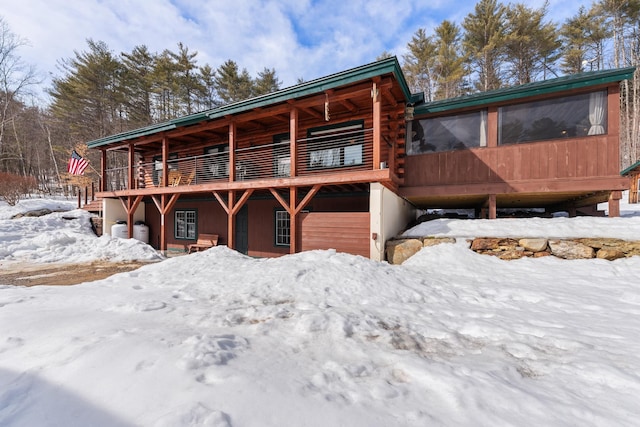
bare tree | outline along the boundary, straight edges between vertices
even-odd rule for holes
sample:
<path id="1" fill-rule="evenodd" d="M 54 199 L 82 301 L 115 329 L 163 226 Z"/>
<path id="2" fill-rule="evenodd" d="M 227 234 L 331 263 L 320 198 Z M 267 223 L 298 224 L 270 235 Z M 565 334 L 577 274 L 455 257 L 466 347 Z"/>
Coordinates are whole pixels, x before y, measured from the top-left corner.
<path id="1" fill-rule="evenodd" d="M 12 123 L 14 117 L 10 107 L 17 101 L 22 94 L 26 92 L 29 86 L 37 83 L 35 71 L 33 67 L 27 65 L 23 62 L 18 54 L 19 48 L 26 45 L 26 41 L 20 38 L 13 33 L 6 22 L 0 16 L 0 156 L 3 153 L 7 127 L 8 123 Z"/>

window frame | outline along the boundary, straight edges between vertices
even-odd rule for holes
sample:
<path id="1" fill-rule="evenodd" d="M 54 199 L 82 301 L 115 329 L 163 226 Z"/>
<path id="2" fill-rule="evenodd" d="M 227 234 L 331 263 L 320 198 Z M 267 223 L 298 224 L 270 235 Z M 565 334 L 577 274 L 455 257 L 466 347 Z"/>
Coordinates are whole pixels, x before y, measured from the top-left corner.
<path id="1" fill-rule="evenodd" d="M 307 132 L 307 166 L 309 170 L 314 171 L 342 168 L 359 167 L 365 164 L 365 135 L 364 120 L 354 120 L 345 122 L 313 128 L 309 128 Z M 359 158 L 360 162 L 347 164 L 345 161 L 345 148 L 354 148 L 360 146 L 359 153 L 351 154 L 349 156 Z M 332 135 L 340 135 L 340 139 L 332 138 Z M 344 141 L 346 132 L 350 134 Z M 334 144 L 327 148 L 327 143 Z M 331 162 L 328 164 L 323 164 L 326 162 Z"/>
<path id="2" fill-rule="evenodd" d="M 586 138 L 592 136 L 598 136 L 607 135 L 609 131 L 608 96 L 608 90 L 604 88 L 575 94 L 570 93 L 554 97 L 534 100 L 513 104 L 499 106 L 497 116 L 498 146 L 503 146 L 559 140 L 569 138 Z M 596 125 L 602 128 L 601 132 L 591 134 L 590 128 L 595 127 L 590 118 L 591 100 L 593 94 L 601 94 L 602 99 L 600 122 Z M 505 142 L 504 138 L 508 139 L 509 126 L 518 126 L 517 115 L 526 117 L 528 121 L 523 121 L 519 124 L 523 127 L 519 132 L 518 138 L 513 138 Z M 567 112 L 562 118 L 557 114 L 550 112 L 543 116 L 545 107 L 549 110 L 555 107 Z M 540 125 L 536 129 L 533 125 L 546 119 L 556 127 L 548 125 L 544 126 Z M 557 119 L 570 118 L 572 122 L 566 123 Z M 576 112 L 579 108 L 587 111 L 582 115 Z M 558 130 L 557 134 L 552 134 L 552 130 Z M 537 132 L 541 136 L 534 136 Z M 504 121 L 510 119 L 509 123 Z M 505 119 L 505 110 L 507 115 Z M 507 116 L 511 113 L 511 117 Z"/>
<path id="3" fill-rule="evenodd" d="M 197 209 L 174 209 L 174 238 L 178 240 L 196 240 L 198 233 L 197 229 L 198 221 L 198 213 Z M 178 217 L 181 212 L 184 216 L 184 223 L 185 223 L 183 235 L 179 235 L 179 221 Z M 187 220 L 190 213 L 192 217 L 192 222 Z M 192 230 L 192 235 L 190 236 L 189 230 Z M 190 228 L 189 226 L 193 226 Z"/>
<path id="4" fill-rule="evenodd" d="M 273 136 L 273 176 L 277 178 L 286 178 L 291 176 L 291 164 L 290 141 L 291 141 L 289 133 L 284 133 Z M 288 161 L 288 171 L 285 173 L 281 172 L 281 167 L 287 164 Z M 286 141 L 289 144 L 285 144 Z"/>
<path id="5" fill-rule="evenodd" d="M 218 144 L 214 145 L 208 146 L 203 149 L 203 153 L 205 156 L 214 154 L 213 150 L 218 150 L 217 155 L 205 158 L 205 173 L 208 178 L 213 180 L 229 178 L 229 144 Z M 213 169 L 214 165 L 221 169 L 221 172 L 214 172 Z"/>
<path id="6" fill-rule="evenodd" d="M 475 110 L 460 112 L 456 114 L 447 114 L 428 117 L 417 118 L 407 124 L 407 155 L 414 155 L 429 154 L 483 148 L 487 146 L 488 130 L 488 108 L 483 108 Z M 435 139 L 443 135 L 444 130 L 449 135 L 455 137 L 456 145 L 451 145 L 453 140 Z M 430 126 L 436 130 L 441 129 L 440 133 L 432 131 L 429 127 L 430 122 L 435 123 Z M 473 120 L 478 122 L 473 126 L 465 125 L 466 119 L 470 125 Z"/>
<path id="7" fill-rule="evenodd" d="M 290 216 L 288 212 L 284 209 L 280 208 L 276 208 L 274 211 L 274 245 L 277 247 L 290 247 L 291 235 Z M 286 243 L 279 242 L 279 226 L 280 226 L 279 219 L 279 214 L 284 217 L 280 219 L 280 221 L 286 221 L 286 233 L 280 235 L 286 235 L 288 242 Z M 309 209 L 305 209 L 300 211 L 300 213 L 310 213 Z"/>
<path id="8" fill-rule="evenodd" d="M 158 155 L 153 157 L 152 161 L 153 163 L 153 179 L 154 185 L 159 186 L 161 185 L 162 177 L 163 166 L 162 159 L 162 155 Z M 178 170 L 177 162 L 170 163 L 169 161 L 174 160 L 178 160 L 178 153 L 169 153 L 167 170 Z"/>

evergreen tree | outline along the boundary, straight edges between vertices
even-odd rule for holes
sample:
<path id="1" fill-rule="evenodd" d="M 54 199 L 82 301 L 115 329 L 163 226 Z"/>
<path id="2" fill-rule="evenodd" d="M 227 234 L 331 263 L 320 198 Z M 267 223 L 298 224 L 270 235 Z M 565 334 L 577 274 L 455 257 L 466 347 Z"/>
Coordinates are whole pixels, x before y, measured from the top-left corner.
<path id="1" fill-rule="evenodd" d="M 408 85 L 413 92 L 423 92 L 427 101 L 433 100 L 433 91 L 435 55 L 436 47 L 431 37 L 427 36 L 425 30 L 421 28 L 416 31 L 411 40 L 407 45 L 408 53 L 403 56 L 403 71 L 406 77 Z"/>
<path id="2" fill-rule="evenodd" d="M 177 85 L 177 95 L 179 104 L 182 106 L 182 113 L 191 114 L 194 112 L 194 103 L 198 93 L 202 92 L 202 88 L 196 72 L 197 66 L 195 59 L 197 52 L 189 52 L 188 48 L 180 42 L 178 45 L 178 53 L 170 53 L 175 65 L 175 70 L 176 74 L 175 78 Z"/>
<path id="3" fill-rule="evenodd" d="M 257 77 L 253 83 L 253 88 L 252 92 L 254 96 L 257 96 L 274 92 L 280 90 L 281 83 L 277 77 L 275 69 L 270 69 L 264 68 L 263 71 L 259 72 Z"/>
<path id="4" fill-rule="evenodd" d="M 444 20 L 435 30 L 435 41 L 436 49 L 435 68 L 435 78 L 437 86 L 436 93 L 436 99 L 444 99 L 459 96 L 463 94 L 464 82 L 464 78 L 466 74 L 465 64 L 466 60 L 462 53 L 461 36 L 459 27 L 450 21 Z"/>
<path id="5" fill-rule="evenodd" d="M 508 76 L 513 84 L 522 84 L 534 81 L 540 76 L 544 79 L 550 73 L 555 75 L 555 63 L 559 57 L 560 40 L 556 27 L 553 23 L 544 21 L 547 13 L 547 3 L 539 9 L 529 8 L 522 4 L 509 5 L 506 12 L 507 20 L 507 33 L 505 41 L 507 63 L 510 64 Z"/>
<path id="6" fill-rule="evenodd" d="M 216 70 L 216 75 L 215 79 L 218 96 L 224 105 L 250 98 L 252 93 L 252 79 L 245 68 L 240 73 L 237 63 L 232 60 L 228 60 Z"/>
<path id="7" fill-rule="evenodd" d="M 504 59 L 505 24 L 505 6 L 495 0 L 480 0 L 475 7 L 474 13 L 467 15 L 462 25 L 464 31 L 463 46 L 471 67 L 478 75 L 475 85 L 476 90 L 485 91 L 499 88 L 501 84 L 501 70 Z"/>
<path id="8" fill-rule="evenodd" d="M 215 72 L 210 65 L 206 64 L 204 66 L 199 68 L 199 74 L 198 78 L 200 83 L 200 91 L 198 95 L 197 100 L 200 109 L 203 110 L 212 109 L 221 104 L 217 99 Z"/>
<path id="9" fill-rule="evenodd" d="M 116 133 L 122 130 L 123 94 L 121 88 L 122 65 L 112 53 L 104 42 L 87 39 L 88 52 L 74 52 L 76 57 L 61 61 L 60 65 L 63 75 L 53 79 L 53 85 L 49 92 L 53 100 L 51 110 L 56 118 L 69 125 L 71 136 L 76 142 L 82 142 Z"/>
<path id="10" fill-rule="evenodd" d="M 585 71 L 600 70 L 604 60 L 603 53 L 604 41 L 610 34 L 604 23 L 604 17 L 598 14 L 581 7 L 576 15 L 566 20 L 560 30 L 561 37 L 563 46 L 561 68 L 562 72 L 566 74 L 573 74 Z"/>
<path id="11" fill-rule="evenodd" d="M 154 63 L 153 81 L 153 85 L 155 112 L 154 114 L 156 121 L 165 121 L 180 116 L 182 109 L 179 102 L 179 85 L 177 75 L 177 66 L 173 59 L 173 55 L 169 50 L 165 50 L 161 54 L 156 56 Z"/>
<path id="12" fill-rule="evenodd" d="M 125 97 L 125 105 L 127 116 L 129 127 L 139 127 L 151 124 L 153 120 L 152 112 L 153 75 L 154 69 L 155 57 L 149 51 L 145 45 L 137 46 L 129 53 L 121 53 L 124 68 L 123 77 L 123 89 Z"/>

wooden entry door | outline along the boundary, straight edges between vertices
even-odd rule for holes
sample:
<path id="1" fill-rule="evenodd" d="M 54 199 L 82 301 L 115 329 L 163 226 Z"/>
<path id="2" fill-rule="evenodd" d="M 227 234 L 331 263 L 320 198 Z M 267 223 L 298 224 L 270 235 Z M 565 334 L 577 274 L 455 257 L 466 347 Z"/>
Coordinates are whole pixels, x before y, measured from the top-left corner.
<path id="1" fill-rule="evenodd" d="M 239 211 L 236 215 L 235 222 L 235 242 L 236 250 L 244 254 L 248 254 L 248 208 L 246 203 Z"/>

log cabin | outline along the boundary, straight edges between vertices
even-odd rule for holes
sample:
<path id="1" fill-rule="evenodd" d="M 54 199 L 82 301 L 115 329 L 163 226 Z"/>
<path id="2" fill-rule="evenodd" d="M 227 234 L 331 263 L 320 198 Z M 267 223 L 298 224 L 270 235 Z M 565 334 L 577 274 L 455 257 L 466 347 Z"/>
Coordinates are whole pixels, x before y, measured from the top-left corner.
<path id="1" fill-rule="evenodd" d="M 149 227 L 149 243 L 161 251 L 184 251 L 203 234 L 217 234 L 221 243 L 251 256 L 268 257 L 314 249 L 334 249 L 383 261 L 385 241 L 406 227 L 421 209 L 472 208 L 492 219 L 502 207 L 532 207 L 574 211 L 608 200 L 610 215 L 617 215 L 621 191 L 628 188 L 628 180 L 619 174 L 619 82 L 632 76 L 633 68 L 594 72 L 442 101 L 424 102 L 424 95 L 411 93 L 395 56 L 240 102 L 88 142 L 88 148 L 101 150 L 101 189 L 97 196 L 102 198 L 104 230 L 119 221 L 127 221 L 129 236 L 133 236 L 133 222 L 142 221 Z M 115 158 L 124 158 L 123 167 L 113 167 Z"/>

